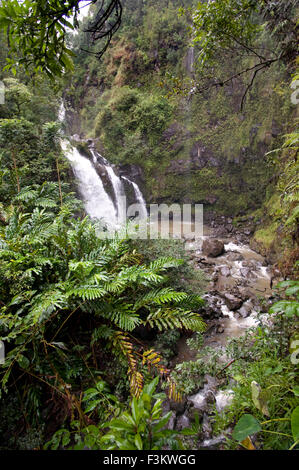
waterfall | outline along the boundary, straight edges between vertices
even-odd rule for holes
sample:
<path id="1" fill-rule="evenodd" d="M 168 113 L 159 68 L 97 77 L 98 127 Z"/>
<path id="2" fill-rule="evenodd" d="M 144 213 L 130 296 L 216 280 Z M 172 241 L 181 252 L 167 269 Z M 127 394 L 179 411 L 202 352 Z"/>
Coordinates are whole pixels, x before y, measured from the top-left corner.
<path id="1" fill-rule="evenodd" d="M 147 213 L 146 204 L 142 194 L 137 184 L 134 182 L 123 176 L 122 177 L 122 178 L 129 182 L 132 186 L 133 186 L 137 203 L 139 204 L 141 209 L 141 214 L 140 212 L 139 216 L 141 219 L 147 218 L 148 214 Z"/>
<path id="2" fill-rule="evenodd" d="M 103 219 L 113 229 L 117 224 L 117 214 L 113 203 L 106 192 L 102 181 L 96 170 L 89 159 L 81 155 L 77 149 L 69 144 L 66 140 L 63 140 L 61 144 L 66 157 L 70 162 L 74 173 L 78 181 L 79 191 L 82 197 L 87 214 L 92 218 Z"/>
<path id="3" fill-rule="evenodd" d="M 120 177 L 117 176 L 112 167 L 107 160 L 100 155 L 103 161 L 110 181 L 112 185 L 115 197 L 116 206 L 117 212 L 117 220 L 119 225 L 122 225 L 126 220 L 126 213 L 125 192 L 124 187 Z M 97 152 L 90 148 L 92 154 L 94 163 L 98 162 L 97 156 Z"/>
<path id="4" fill-rule="evenodd" d="M 187 71 L 189 74 L 193 74 L 194 70 L 194 47 L 192 46 L 188 48 L 186 62 L 186 67 Z"/>
<path id="5" fill-rule="evenodd" d="M 83 201 L 87 213 L 91 218 L 104 219 L 110 229 L 118 228 L 126 222 L 126 202 L 124 185 L 121 178 L 117 176 L 114 170 L 107 160 L 100 155 L 93 148 L 89 148 L 93 158 L 93 162 L 83 155 L 64 138 L 61 143 L 62 148 L 66 157 L 70 161 L 75 177 L 77 178 L 79 191 Z M 127 178 L 121 177 L 128 181 L 134 189 L 136 201 L 140 207 L 139 219 L 143 219 L 147 218 L 147 214 L 146 205 L 142 194 L 137 184 Z M 105 188 L 105 183 L 101 178 L 97 171 L 95 166 L 98 162 L 98 157 L 100 157 L 104 166 L 113 189 L 115 204 Z M 64 123 L 66 116 L 66 110 L 62 102 L 58 114 L 59 122 Z"/>

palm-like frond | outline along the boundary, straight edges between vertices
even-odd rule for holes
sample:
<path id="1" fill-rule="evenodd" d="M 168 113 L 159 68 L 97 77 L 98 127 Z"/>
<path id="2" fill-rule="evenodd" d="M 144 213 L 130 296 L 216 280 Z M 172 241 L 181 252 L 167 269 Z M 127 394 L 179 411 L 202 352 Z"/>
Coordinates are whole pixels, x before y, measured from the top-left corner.
<path id="1" fill-rule="evenodd" d="M 197 331 L 204 331 L 205 325 L 200 316 L 196 313 L 189 311 L 185 311 L 181 309 L 169 309 L 171 308 L 163 309 L 161 308 L 156 311 L 151 313 L 147 317 L 145 323 L 151 326 L 152 328 L 157 327 L 161 331 L 167 329 L 174 329 L 176 328 Z"/>

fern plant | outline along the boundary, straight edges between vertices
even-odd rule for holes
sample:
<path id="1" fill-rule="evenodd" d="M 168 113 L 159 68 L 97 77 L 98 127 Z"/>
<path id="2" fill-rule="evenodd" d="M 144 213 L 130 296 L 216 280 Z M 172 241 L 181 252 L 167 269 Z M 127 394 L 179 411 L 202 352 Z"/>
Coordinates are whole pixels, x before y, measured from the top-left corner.
<path id="1" fill-rule="evenodd" d="M 70 198 L 61 208 L 57 199 L 57 188 L 52 184 L 25 188 L 15 197 L 15 204 L 5 226 L 0 227 L 0 294 L 1 298 L 0 321 L 0 337 L 6 344 L 7 356 L 2 371 L 1 383 L 3 388 L 7 388 L 12 371 L 18 369 L 32 378 L 45 382 L 55 390 L 59 389 L 64 397 L 76 403 L 71 391 L 66 385 L 66 374 L 63 370 L 62 357 L 64 361 L 71 346 L 68 342 L 68 333 L 70 326 L 79 321 L 91 321 L 90 347 L 100 349 L 110 347 L 114 354 L 123 354 L 127 359 L 132 394 L 140 396 L 144 382 L 142 367 L 147 367 L 162 377 L 169 377 L 169 372 L 163 365 L 162 358 L 156 353 L 148 354 L 146 347 L 136 345 L 134 330 L 139 326 L 161 330 L 180 329 L 199 331 L 204 330 L 204 324 L 197 311 L 202 304 L 201 297 L 174 290 L 167 286 L 167 270 L 179 266 L 181 261 L 167 257 L 143 265 L 137 252 L 129 247 L 128 240 L 120 234 L 110 240 L 97 237 L 98 223 L 86 218 L 74 218 L 74 210 L 79 206 Z M 173 382 L 169 382 L 169 394 L 174 398 L 180 398 Z"/>

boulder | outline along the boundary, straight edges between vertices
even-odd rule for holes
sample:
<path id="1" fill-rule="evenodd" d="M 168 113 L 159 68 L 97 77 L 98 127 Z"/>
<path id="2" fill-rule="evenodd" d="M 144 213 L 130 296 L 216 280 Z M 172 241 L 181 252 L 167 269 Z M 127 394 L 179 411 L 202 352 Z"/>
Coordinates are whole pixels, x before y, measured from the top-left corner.
<path id="1" fill-rule="evenodd" d="M 243 302 L 242 299 L 239 298 L 234 296 L 234 295 L 228 293 L 224 295 L 224 299 L 227 306 L 230 310 L 234 311 L 240 308 Z"/>
<path id="2" fill-rule="evenodd" d="M 254 309 L 254 307 L 251 301 L 246 301 L 238 311 L 241 317 L 245 318 L 252 314 L 251 313 Z"/>
<path id="3" fill-rule="evenodd" d="M 224 253 L 224 243 L 221 241 L 217 239 L 205 239 L 203 242 L 202 247 L 202 251 L 205 256 L 216 257 Z"/>

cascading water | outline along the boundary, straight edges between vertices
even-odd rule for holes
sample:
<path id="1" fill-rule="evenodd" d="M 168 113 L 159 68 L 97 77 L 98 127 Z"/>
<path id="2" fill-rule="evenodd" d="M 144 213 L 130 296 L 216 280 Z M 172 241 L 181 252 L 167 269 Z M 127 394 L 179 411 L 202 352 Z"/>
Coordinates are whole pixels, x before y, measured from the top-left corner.
<path id="1" fill-rule="evenodd" d="M 87 214 L 91 217 L 104 221 L 110 229 L 114 229 L 118 228 L 126 222 L 126 213 L 125 192 L 124 185 L 121 178 L 117 176 L 109 162 L 98 154 L 94 149 L 89 148 L 93 158 L 93 162 L 84 156 L 64 138 L 61 144 L 66 157 L 70 162 L 74 173 L 78 181 L 79 191 L 84 203 Z M 115 204 L 105 189 L 105 186 L 95 167 L 98 162 L 99 156 L 101 159 L 101 163 L 105 169 L 113 189 Z M 133 186 L 137 202 L 140 208 L 139 219 L 147 218 L 147 213 L 145 201 L 137 184 L 127 178 L 123 177 Z M 65 122 L 66 112 L 63 102 L 60 107 L 58 116 L 61 123 Z"/>
<path id="2" fill-rule="evenodd" d="M 122 182 L 120 177 L 117 176 L 113 169 L 106 160 L 93 149 L 90 149 L 92 154 L 94 163 L 98 162 L 98 156 L 100 156 L 105 166 L 108 176 L 113 188 L 115 199 L 116 206 L 117 210 L 117 221 L 119 225 L 125 224 L 126 218 L 126 210 L 125 193 L 124 186 Z"/>
<path id="3" fill-rule="evenodd" d="M 133 187 L 135 194 L 136 200 L 140 207 L 140 212 L 139 217 L 142 219 L 147 218 L 147 213 L 146 204 L 142 194 L 137 184 L 127 178 L 123 176 L 122 178 L 129 182 Z"/>
<path id="4" fill-rule="evenodd" d="M 62 142 L 62 148 L 67 158 L 70 162 L 75 175 L 78 181 L 78 185 L 80 193 L 84 202 L 85 208 L 88 215 L 93 218 L 102 219 L 113 229 L 117 224 L 117 215 L 114 205 L 105 190 L 102 181 L 91 162 L 88 158 L 82 156 L 76 148 L 72 146 L 64 139 Z"/>

